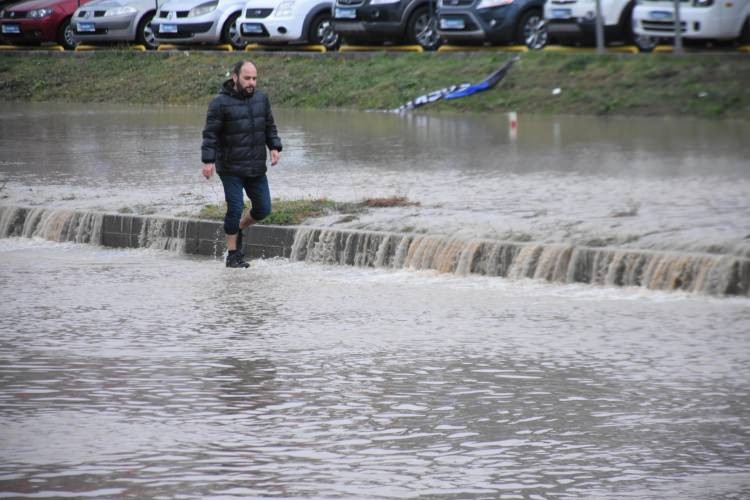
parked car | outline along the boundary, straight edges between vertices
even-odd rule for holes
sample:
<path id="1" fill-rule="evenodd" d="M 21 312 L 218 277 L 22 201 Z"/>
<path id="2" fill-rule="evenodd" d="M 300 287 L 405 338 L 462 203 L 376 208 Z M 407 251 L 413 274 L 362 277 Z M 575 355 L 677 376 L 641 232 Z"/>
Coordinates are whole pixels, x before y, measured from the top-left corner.
<path id="1" fill-rule="evenodd" d="M 158 46 L 151 27 L 151 21 L 156 11 L 157 5 L 156 0 L 94 0 L 83 6 L 78 8 L 73 15 L 73 31 L 78 41 L 83 43 L 124 42 L 135 42 L 143 45 L 148 49 L 154 49 Z"/>
<path id="2" fill-rule="evenodd" d="M 596 5 L 595 0 L 549 0 L 545 5 L 544 16 L 549 34 L 549 38 L 563 44 L 584 45 L 596 45 Z M 632 16 L 636 0 L 601 0 L 601 8 L 603 23 L 605 44 L 620 43 L 635 44 L 648 49 L 653 48 L 658 40 L 651 37 L 638 35 L 633 31 Z"/>
<path id="3" fill-rule="evenodd" d="M 339 47 L 341 37 L 333 31 L 331 19 L 332 1 L 308 0 L 249 0 L 245 5 L 242 14 L 237 22 L 238 30 L 242 39 L 251 42 L 265 44 L 279 44 L 300 43 L 323 44 L 327 50 L 335 50 Z"/>
<path id="4" fill-rule="evenodd" d="M 13 4 L 3 9 L 0 13 L 0 35 L 5 42 L 20 45 L 36 45 L 47 42 L 55 42 L 69 50 L 74 49 L 77 44 L 70 22 L 73 12 L 81 5 L 86 4 L 90 0 L 28 0 Z"/>
<path id="5" fill-rule="evenodd" d="M 6 8 L 15 3 L 17 3 L 20 1 L 18 0 L 0 0 L 0 10 L 2 10 Z"/>
<path id="6" fill-rule="evenodd" d="M 389 42 L 417 44 L 427 50 L 436 50 L 442 42 L 437 32 L 434 11 L 435 2 L 427 0 L 337 0 L 334 6 L 333 27 L 334 31 L 343 37 L 347 43 L 360 44 Z"/>
<path id="7" fill-rule="evenodd" d="M 169 0 L 161 5 L 151 23 L 151 27 L 158 43 L 195 44 L 229 44 L 236 49 L 241 49 L 245 47 L 247 42 L 241 39 L 240 35 L 236 28 L 236 21 L 240 16 L 245 0 Z"/>
<path id="8" fill-rule="evenodd" d="M 544 0 L 438 0 L 438 33 L 449 43 L 455 44 L 480 43 L 501 44 L 514 43 L 523 44 L 532 49 L 542 48 L 547 42 L 547 32 L 542 18 Z"/>
<path id="9" fill-rule="evenodd" d="M 688 41 L 696 40 L 737 41 L 741 43 L 750 43 L 750 0 L 725 1 L 721 0 L 682 0 L 680 7 L 681 36 Z M 633 24 L 635 33 L 646 37 L 670 39 L 674 38 L 675 18 L 674 4 L 672 0 L 641 0 L 633 12 Z"/>

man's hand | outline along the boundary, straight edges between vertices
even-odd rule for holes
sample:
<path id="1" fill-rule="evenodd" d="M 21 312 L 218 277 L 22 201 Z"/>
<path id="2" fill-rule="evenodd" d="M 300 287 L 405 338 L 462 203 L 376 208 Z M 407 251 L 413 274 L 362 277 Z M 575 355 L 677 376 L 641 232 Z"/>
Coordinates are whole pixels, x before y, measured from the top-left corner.
<path id="1" fill-rule="evenodd" d="M 271 165 L 276 165 L 278 162 L 280 158 L 280 153 L 278 150 L 272 149 L 271 151 L 270 149 L 271 159 Z"/>
<path id="2" fill-rule="evenodd" d="M 213 174 L 215 169 L 215 165 L 212 163 L 207 163 L 209 164 L 204 164 L 202 168 L 202 174 L 206 179 L 210 179 Z"/>

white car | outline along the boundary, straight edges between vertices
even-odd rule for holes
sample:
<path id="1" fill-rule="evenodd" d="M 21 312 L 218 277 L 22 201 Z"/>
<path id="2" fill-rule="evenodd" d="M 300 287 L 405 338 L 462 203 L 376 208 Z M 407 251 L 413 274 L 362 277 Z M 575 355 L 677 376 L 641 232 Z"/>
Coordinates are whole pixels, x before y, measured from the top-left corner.
<path id="1" fill-rule="evenodd" d="M 144 45 L 148 49 L 154 49 L 158 46 L 151 27 L 151 21 L 156 11 L 156 3 L 152 0 L 95 0 L 79 7 L 73 14 L 71 23 L 74 35 L 80 43 L 126 42 L 133 42 Z"/>
<path id="2" fill-rule="evenodd" d="M 596 44 L 596 0 L 549 0 L 545 3 L 544 16 L 547 26 L 549 38 L 564 43 L 592 45 Z M 605 44 L 609 44 L 614 42 L 635 43 L 642 45 L 655 44 L 656 40 L 646 39 L 642 41 L 637 41 L 632 24 L 632 15 L 635 5 L 635 0 L 601 0 L 601 9 L 603 21 Z"/>
<path id="3" fill-rule="evenodd" d="M 151 22 L 152 29 L 158 43 L 193 44 L 229 44 L 236 49 L 243 49 L 248 42 L 241 39 L 236 29 L 236 21 L 240 15 L 246 0 L 169 0 L 160 5 L 156 15 Z"/>
<path id="4" fill-rule="evenodd" d="M 300 43 L 321 44 L 325 46 L 327 50 L 337 50 L 341 43 L 340 36 L 333 31 L 331 21 L 332 2 L 316 0 L 249 0 L 245 5 L 241 16 L 237 22 L 238 30 L 243 40 L 250 42 L 264 44 L 279 44 Z"/>
<path id="5" fill-rule="evenodd" d="M 691 40 L 716 40 L 725 41 L 738 40 L 742 43 L 750 43 L 750 0 L 683 0 L 680 6 L 680 20 L 682 28 L 682 37 Z M 633 13 L 634 31 L 640 35 L 662 38 L 674 38 L 675 18 L 674 4 L 672 0 L 640 0 Z"/>

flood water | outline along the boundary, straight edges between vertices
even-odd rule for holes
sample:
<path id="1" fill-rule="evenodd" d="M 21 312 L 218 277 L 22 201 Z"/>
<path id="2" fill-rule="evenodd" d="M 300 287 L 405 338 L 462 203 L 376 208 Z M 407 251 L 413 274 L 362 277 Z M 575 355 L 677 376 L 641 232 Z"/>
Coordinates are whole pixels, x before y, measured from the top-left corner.
<path id="1" fill-rule="evenodd" d="M 603 286 L 543 283 L 534 280 L 325 265 L 279 259 L 255 261 L 249 270 L 226 269 L 221 261 L 147 249 L 123 250 L 15 237 L 0 239 L 0 498 L 277 498 L 741 499 L 750 497 L 750 299 Z M 272 191 L 280 198 L 323 197 L 349 202 L 377 196 L 403 195 L 420 205 L 370 211 L 346 222 L 334 214 L 311 222 L 317 225 L 647 249 L 750 256 L 750 123 L 673 119 L 521 117 L 517 136 L 510 135 L 505 115 L 440 116 L 276 110 L 285 149 L 280 166 L 271 168 Z M 193 213 L 205 203 L 222 201 L 220 183 L 199 178 L 199 139 L 205 109 L 0 104 L 0 204 L 172 214 Z"/>
<path id="2" fill-rule="evenodd" d="M 316 225 L 375 230 L 416 232 L 474 238 L 705 252 L 750 256 L 750 122 L 657 118 L 548 117 L 520 116 L 517 135 L 511 136 L 505 114 L 453 116 L 323 111 L 275 110 L 284 147 L 281 164 L 271 169 L 272 195 L 286 199 L 325 197 L 337 201 L 358 201 L 370 197 L 403 196 L 420 205 L 368 211 L 351 220 L 334 215 L 310 222 Z M 204 107 L 130 107 L 0 103 L 0 182 L 5 183 L 0 202 L 38 206 L 60 206 L 144 213 L 195 214 L 203 204 L 224 201 L 219 180 L 205 181 L 200 175 L 200 136 L 205 116 Z"/>
<path id="3" fill-rule="evenodd" d="M 502 279 L 316 265 L 284 260 L 257 261 L 248 271 L 226 269 L 218 261 L 145 250 L 122 250 L 8 237 L 0 243 L 0 497 L 27 498 L 530 498 L 740 499 L 750 496 L 750 338 L 750 309 L 746 298 L 712 298 L 674 293 L 506 281 Z"/>

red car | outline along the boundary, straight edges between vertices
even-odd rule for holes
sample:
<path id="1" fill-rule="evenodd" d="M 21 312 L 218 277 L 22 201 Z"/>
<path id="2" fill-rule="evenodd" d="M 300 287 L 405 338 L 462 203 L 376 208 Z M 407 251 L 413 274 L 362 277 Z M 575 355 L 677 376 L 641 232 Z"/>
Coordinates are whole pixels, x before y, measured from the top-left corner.
<path id="1" fill-rule="evenodd" d="M 79 6 L 89 2 L 91 0 L 28 0 L 5 7 L 0 13 L 0 37 L 4 42 L 17 45 L 36 45 L 45 42 L 55 42 L 69 50 L 75 48 L 77 42 L 70 24 L 71 16 Z"/>

